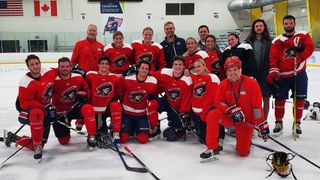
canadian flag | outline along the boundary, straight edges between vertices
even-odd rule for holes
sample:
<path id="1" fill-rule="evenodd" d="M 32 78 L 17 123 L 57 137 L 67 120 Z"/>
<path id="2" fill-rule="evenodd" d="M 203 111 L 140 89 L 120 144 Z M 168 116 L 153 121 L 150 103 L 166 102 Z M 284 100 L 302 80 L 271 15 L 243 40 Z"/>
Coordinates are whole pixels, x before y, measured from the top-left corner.
<path id="1" fill-rule="evenodd" d="M 52 1 L 44 0 L 35 0 L 34 3 L 34 16 L 57 16 L 57 4 L 56 0 L 50 0 Z"/>

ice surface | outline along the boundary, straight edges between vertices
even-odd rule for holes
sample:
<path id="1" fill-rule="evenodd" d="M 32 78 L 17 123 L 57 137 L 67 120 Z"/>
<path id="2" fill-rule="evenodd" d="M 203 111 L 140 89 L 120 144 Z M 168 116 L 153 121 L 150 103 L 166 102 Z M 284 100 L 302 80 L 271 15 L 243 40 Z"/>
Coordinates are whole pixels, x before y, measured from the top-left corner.
<path id="1" fill-rule="evenodd" d="M 219 156 L 219 160 L 201 165 L 199 155 L 207 148 L 198 142 L 195 137 L 189 135 L 186 141 L 171 142 L 167 142 L 162 139 L 151 142 L 145 145 L 141 145 L 133 141 L 126 144 L 150 169 L 154 173 L 161 179 L 168 180 L 180 179 L 187 180 L 200 179 L 204 180 L 213 179 L 263 179 L 269 174 L 267 165 L 265 161 L 267 156 L 271 153 L 256 147 L 251 147 L 251 153 L 248 157 L 242 158 L 235 154 L 235 141 L 233 138 L 226 136 L 223 152 Z M 26 149 L 24 149 L 6 163 L 6 164 L 0 171 L 0 180 L 69 180 L 73 179 L 80 180 L 132 180 L 137 179 L 141 180 L 154 179 L 150 174 L 130 172 L 125 169 L 117 153 L 106 149 L 96 149 L 90 153 L 86 145 L 86 138 L 72 132 L 72 139 L 69 145 L 63 146 L 59 144 L 51 130 L 49 141 L 45 147 L 42 161 L 40 164 L 33 159 L 33 152 Z M 5 129 L 14 131 L 20 127 L 17 118 L 18 113 L 15 109 L 14 105 L 18 89 L 18 83 L 21 77 L 27 70 L 25 65 L 0 65 L 0 133 Z M 303 133 L 296 142 L 291 135 L 292 117 L 292 104 L 287 104 L 284 122 L 284 134 L 276 139 L 280 141 L 320 166 L 320 121 L 305 120 L 302 124 Z M 320 170 L 297 156 L 291 161 L 294 172 L 298 179 L 320 179 Z M 320 100 L 319 96 L 320 68 L 316 68 L 308 67 L 308 73 L 309 79 L 308 100 L 312 103 Z M 4 144 L 0 144 L 0 163 L 3 161 L 18 148 L 13 145 L 8 149 Z M 253 142 L 259 144 L 278 150 L 289 152 L 270 140 L 265 143 L 257 137 L 254 137 Z M 272 131 L 274 125 L 274 111 L 270 107 L 269 122 Z M 125 157 L 129 166 L 139 166 L 139 164 L 132 158 Z M 18 135 L 30 134 L 28 125 Z M 274 173 L 269 179 L 283 179 Z M 162 130 L 168 125 L 165 119 L 162 123 Z M 293 179 L 292 175 L 285 179 Z M 119 148 L 123 150 L 124 144 Z M 51 66 L 47 64 L 43 66 Z M 165 113 L 160 116 L 165 116 Z"/>

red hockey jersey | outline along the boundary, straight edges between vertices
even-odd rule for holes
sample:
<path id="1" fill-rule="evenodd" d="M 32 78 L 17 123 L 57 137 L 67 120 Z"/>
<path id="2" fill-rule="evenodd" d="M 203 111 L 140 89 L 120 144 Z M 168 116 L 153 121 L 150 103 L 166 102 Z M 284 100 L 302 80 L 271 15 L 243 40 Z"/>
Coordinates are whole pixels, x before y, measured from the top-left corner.
<path id="1" fill-rule="evenodd" d="M 146 114 L 146 110 L 148 101 L 148 96 L 151 94 L 155 94 L 157 90 L 157 80 L 156 78 L 152 76 L 148 76 L 145 81 L 141 82 L 140 83 L 137 79 L 135 74 L 131 76 L 121 77 L 121 91 L 118 93 L 122 96 L 122 100 L 123 112 L 126 114 L 137 116 L 143 115 Z"/>
<path id="2" fill-rule="evenodd" d="M 314 44 L 310 36 L 307 32 L 296 32 L 293 36 L 289 37 L 287 37 L 283 35 L 277 36 L 272 42 L 271 48 L 270 51 L 270 69 L 274 68 L 279 69 L 280 75 L 280 76 L 284 78 L 286 77 L 290 77 L 294 76 L 294 57 L 288 56 L 286 56 L 286 50 L 291 48 L 294 47 L 294 43 L 293 43 L 295 38 L 299 39 L 298 42 L 298 47 L 303 47 L 304 49 L 302 52 L 298 53 L 296 60 L 296 66 L 297 74 L 305 70 L 306 66 L 306 61 L 312 54 L 315 48 Z"/>
<path id="3" fill-rule="evenodd" d="M 120 80 L 118 76 L 116 74 L 110 73 L 106 75 L 103 75 L 95 71 L 89 71 L 86 76 L 86 80 L 89 86 L 91 91 L 91 97 L 90 95 L 91 104 L 93 105 L 95 113 L 104 113 L 106 109 L 106 108 L 114 98 L 118 92 L 120 87 Z"/>
<path id="4" fill-rule="evenodd" d="M 88 93 L 88 97 L 90 95 L 90 91 L 88 86 L 82 76 L 78 74 L 72 73 L 70 78 L 68 79 L 61 79 L 58 75 L 56 78 L 54 82 L 53 91 L 53 95 L 52 100 L 53 98 L 53 104 L 55 105 L 57 114 L 59 115 L 68 113 L 72 108 L 72 106 L 76 103 L 77 99 L 77 92 L 80 91 L 84 91 Z"/>
<path id="5" fill-rule="evenodd" d="M 98 69 L 98 59 L 103 55 L 103 51 L 104 45 L 101 43 L 97 41 L 93 41 L 88 39 L 85 39 L 77 42 L 75 46 L 72 54 L 71 61 L 74 64 L 78 64 L 79 67 L 85 70 L 85 72 L 91 71 L 97 71 Z"/>
<path id="6" fill-rule="evenodd" d="M 165 68 L 160 71 L 155 72 L 155 77 L 157 78 L 160 89 L 165 92 L 165 96 L 168 101 L 168 102 L 176 111 L 180 113 L 183 112 L 190 112 L 191 104 L 192 82 L 191 77 L 183 76 L 181 78 L 177 79 L 173 77 L 173 70 L 168 68 Z"/>
<path id="7" fill-rule="evenodd" d="M 193 68 L 193 64 L 196 60 L 201 59 L 202 59 L 206 62 L 207 61 L 209 61 L 208 58 L 209 57 L 207 53 L 204 51 L 200 50 L 196 50 L 193 54 L 185 53 L 184 56 L 186 64 L 185 65 L 186 69 L 192 70 Z"/>
<path id="8" fill-rule="evenodd" d="M 121 74 L 130 66 L 128 65 L 134 64 L 133 57 L 133 49 L 131 45 L 126 43 L 124 43 L 123 47 L 119 48 L 114 48 L 114 47 L 113 43 L 111 43 L 105 47 L 104 50 L 104 56 L 107 56 L 110 60 L 110 66 L 109 71 L 115 74 Z"/>
<path id="9" fill-rule="evenodd" d="M 19 92 L 18 96 L 20 103 L 21 108 L 24 110 L 32 109 L 34 108 L 38 108 L 43 109 L 45 105 L 46 105 L 51 102 L 52 95 L 53 91 L 53 84 L 54 80 L 58 73 L 57 69 L 52 69 L 43 73 L 39 79 L 34 79 L 30 77 L 29 73 L 28 73 L 22 77 L 19 83 Z"/>
<path id="10" fill-rule="evenodd" d="M 206 64 L 206 66 L 210 73 L 213 73 L 213 70 L 218 71 L 216 70 L 220 70 L 220 69 L 219 65 L 218 67 L 215 67 L 218 69 L 213 69 L 212 64 L 218 61 L 219 61 L 219 57 L 217 51 L 214 51 L 210 53 L 207 52 L 208 56 L 208 58 L 204 59 Z"/>
<path id="11" fill-rule="evenodd" d="M 245 116 L 245 121 L 251 123 L 249 124 L 255 125 L 260 123 L 264 121 L 264 117 L 262 107 L 262 97 L 261 93 L 260 88 L 256 80 L 255 80 L 250 77 L 243 75 L 242 74 L 240 80 L 232 84 L 235 92 L 238 97 L 238 101 L 237 106 L 241 108 Z M 215 102 L 216 108 L 226 112 L 230 106 L 236 105 L 236 101 L 231 87 L 229 79 L 225 79 L 219 84 L 216 95 Z M 254 113 L 260 113 L 261 116 L 257 115 L 258 119 L 254 119 Z M 241 83 L 241 87 L 239 87 L 240 85 Z"/>
<path id="12" fill-rule="evenodd" d="M 155 42 L 148 46 L 144 45 L 143 41 L 141 40 L 137 40 L 139 41 L 135 41 L 131 44 L 134 50 L 134 59 L 136 63 L 140 60 L 142 60 L 149 61 L 151 64 L 151 71 L 159 70 L 166 67 L 165 59 L 164 54 L 163 48 L 159 43 Z"/>
<path id="13" fill-rule="evenodd" d="M 217 76 L 213 74 L 199 75 L 192 74 L 191 76 L 193 84 L 192 97 L 191 101 L 192 109 L 197 115 L 201 115 L 201 114 L 203 110 L 204 106 L 208 100 L 213 101 L 214 101 L 217 88 L 218 85 L 220 81 L 218 77 Z"/>

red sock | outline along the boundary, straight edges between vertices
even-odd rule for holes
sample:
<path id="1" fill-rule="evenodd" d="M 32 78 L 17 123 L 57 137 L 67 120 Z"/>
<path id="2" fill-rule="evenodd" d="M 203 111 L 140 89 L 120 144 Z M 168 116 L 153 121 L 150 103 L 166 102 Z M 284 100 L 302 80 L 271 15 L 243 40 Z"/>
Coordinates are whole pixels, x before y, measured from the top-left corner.
<path id="1" fill-rule="evenodd" d="M 32 109 L 29 114 L 30 127 L 31 131 L 31 136 L 33 143 L 33 145 L 41 145 L 42 143 L 43 134 L 44 130 L 43 124 L 44 116 L 44 111 L 40 109 Z"/>
<path id="2" fill-rule="evenodd" d="M 136 135 L 137 140 L 140 144 L 144 144 L 147 143 L 149 138 L 148 139 L 148 134 L 144 133 L 140 133 Z"/>
<path id="3" fill-rule="evenodd" d="M 69 143 L 70 142 L 70 138 L 71 138 L 70 134 L 60 137 L 58 137 L 58 140 L 61 145 L 64 145 Z"/>
<path id="4" fill-rule="evenodd" d="M 296 114 L 296 119 L 297 121 L 295 122 L 299 123 L 301 122 L 302 114 L 303 114 L 304 104 L 304 99 L 297 99 L 296 102 L 297 107 Z"/>
<path id="5" fill-rule="evenodd" d="M 285 104 L 285 100 L 281 100 L 283 99 L 279 100 L 275 100 L 275 117 L 277 122 L 281 122 L 284 116 L 285 110 L 284 108 Z"/>
<path id="6" fill-rule="evenodd" d="M 120 142 L 123 144 L 127 143 L 130 136 L 130 134 L 125 132 L 121 133 L 120 134 Z"/>
<path id="7" fill-rule="evenodd" d="M 84 118 L 84 122 L 88 133 L 90 135 L 95 135 L 96 133 L 96 121 L 94 112 L 93 107 L 93 106 L 88 104 L 84 104 L 81 108 L 81 114 Z"/>
<path id="8" fill-rule="evenodd" d="M 34 146 L 32 140 L 29 136 L 24 136 L 26 135 L 22 136 L 19 140 L 16 141 L 17 144 L 25 147 L 31 150 L 34 150 Z"/>

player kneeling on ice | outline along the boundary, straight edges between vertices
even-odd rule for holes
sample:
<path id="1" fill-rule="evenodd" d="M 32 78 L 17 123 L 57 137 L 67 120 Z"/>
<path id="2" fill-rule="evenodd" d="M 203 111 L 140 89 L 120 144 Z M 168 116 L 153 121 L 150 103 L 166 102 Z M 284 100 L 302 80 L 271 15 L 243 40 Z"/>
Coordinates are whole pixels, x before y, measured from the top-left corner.
<path id="1" fill-rule="evenodd" d="M 185 137 L 186 129 L 190 128 L 191 124 L 191 119 L 189 113 L 191 106 L 192 81 L 190 76 L 185 76 L 183 71 L 185 67 L 185 59 L 181 56 L 176 56 L 173 58 L 172 69 L 168 68 L 163 68 L 162 70 L 155 73 L 155 76 L 159 82 L 159 86 L 162 93 L 164 90 L 165 95 L 158 100 L 160 105 L 159 112 L 167 111 L 168 121 L 169 121 L 168 126 L 163 133 L 164 138 L 168 141 L 175 141 L 181 137 Z"/>
<path id="2" fill-rule="evenodd" d="M 120 140 L 120 133 L 122 114 L 122 108 L 120 102 L 118 102 L 118 98 L 116 93 L 119 92 L 120 84 L 120 79 L 118 75 L 110 72 L 109 70 L 110 66 L 110 59 L 107 57 L 101 57 L 98 61 L 99 71 L 90 71 L 87 73 L 86 80 L 92 92 L 90 98 L 91 104 L 93 105 L 95 113 L 97 125 L 97 143 L 98 147 L 103 148 L 107 148 L 110 142 L 108 141 L 109 137 L 107 135 L 108 129 L 106 120 L 107 116 L 111 118 L 112 131 L 113 139 L 117 144 Z"/>
<path id="3" fill-rule="evenodd" d="M 148 61 L 140 60 L 137 65 L 137 74 L 132 75 L 121 78 L 121 90 L 119 93 L 120 97 L 121 95 L 123 112 L 122 121 L 122 126 L 120 134 L 120 143 L 126 143 L 129 139 L 130 135 L 135 135 L 139 143 L 144 144 L 148 142 L 149 136 L 148 138 L 149 132 L 154 132 L 158 126 L 158 116 L 157 111 L 158 105 L 156 100 L 148 100 L 149 95 L 157 93 L 157 78 L 148 75 L 150 70 L 151 65 Z M 150 107 L 153 107 L 155 110 L 150 110 Z"/>
<path id="4" fill-rule="evenodd" d="M 226 126 L 235 126 L 236 144 L 236 151 L 241 156 L 246 156 L 250 153 L 251 139 L 254 130 L 252 126 L 257 126 L 259 130 L 259 136 L 266 141 L 269 136 L 269 127 L 267 121 L 265 121 L 262 106 L 262 95 L 258 83 L 253 79 L 247 76 L 241 74 L 241 62 L 237 56 L 228 57 L 223 67 L 226 70 L 227 78 L 219 84 L 216 96 L 215 103 L 216 109 L 210 111 L 207 117 L 207 125 L 206 144 L 208 149 L 199 155 L 205 162 L 216 158 L 215 155 L 219 154 L 218 142 L 219 134 L 219 124 Z"/>
<path id="5" fill-rule="evenodd" d="M 42 150 L 47 141 L 49 135 L 50 129 L 50 124 L 54 124 L 56 121 L 56 116 L 55 107 L 51 103 L 52 90 L 54 80 L 57 74 L 57 69 L 52 69 L 43 73 L 41 71 L 41 64 L 40 60 L 38 56 L 32 54 L 28 56 L 25 61 L 28 68 L 29 72 L 24 75 L 21 79 L 19 83 L 19 91 L 18 98 L 16 103 L 16 107 L 20 114 L 18 119 L 20 123 L 30 125 L 31 137 L 25 136 L 20 137 L 14 133 L 5 131 L 4 137 L 6 146 L 10 146 L 12 142 L 14 142 L 29 149 L 34 150 L 34 159 L 42 159 Z"/>
<path id="6" fill-rule="evenodd" d="M 88 104 L 88 97 L 90 94 L 90 90 L 86 82 L 80 74 L 71 73 L 71 64 L 70 59 L 66 57 L 63 57 L 58 60 L 58 67 L 59 73 L 57 77 L 54 82 L 53 91 L 53 104 L 55 105 L 58 119 L 59 123 L 53 124 L 53 128 L 56 136 L 60 144 L 64 145 L 69 143 L 70 139 L 70 129 L 65 126 L 65 124 L 70 125 L 71 119 L 83 119 L 88 133 L 87 143 L 90 148 L 94 148 L 96 145 L 95 134 L 96 136 L 96 125 L 93 107 L 92 105 Z"/>

